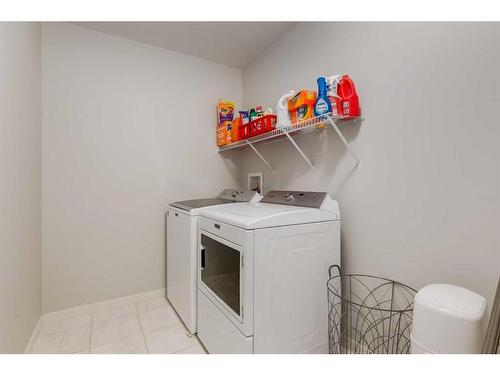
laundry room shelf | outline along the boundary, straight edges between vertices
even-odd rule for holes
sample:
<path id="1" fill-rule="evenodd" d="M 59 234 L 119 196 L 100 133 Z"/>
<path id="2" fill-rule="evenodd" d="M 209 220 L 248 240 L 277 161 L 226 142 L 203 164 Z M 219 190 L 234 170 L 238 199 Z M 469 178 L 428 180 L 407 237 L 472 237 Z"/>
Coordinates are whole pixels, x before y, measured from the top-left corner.
<path id="1" fill-rule="evenodd" d="M 360 160 L 356 155 L 354 151 L 345 138 L 338 127 L 337 123 L 356 121 L 362 121 L 361 117 L 351 118 L 353 117 L 337 116 L 328 114 L 309 119 L 296 123 L 285 129 L 277 129 L 260 135 L 245 139 L 220 147 L 219 152 L 250 147 L 267 166 L 271 171 L 275 172 L 275 169 L 255 147 L 254 144 L 280 138 L 287 138 L 310 167 L 313 171 L 315 167 L 292 137 L 293 136 L 308 130 L 315 130 L 319 125 L 331 126 L 336 132 L 356 162 L 356 166 L 360 164 Z"/>

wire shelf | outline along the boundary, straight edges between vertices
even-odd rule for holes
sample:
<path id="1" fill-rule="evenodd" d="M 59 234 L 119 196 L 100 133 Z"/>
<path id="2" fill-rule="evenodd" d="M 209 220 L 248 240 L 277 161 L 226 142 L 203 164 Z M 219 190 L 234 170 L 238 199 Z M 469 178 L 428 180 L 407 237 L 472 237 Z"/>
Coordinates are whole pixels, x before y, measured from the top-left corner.
<path id="1" fill-rule="evenodd" d="M 312 130 L 321 126 L 326 127 L 330 125 L 333 127 L 349 151 L 356 161 L 356 166 L 361 162 L 354 152 L 345 138 L 340 131 L 336 123 L 350 121 L 361 121 L 362 117 L 350 117 L 335 115 L 327 114 L 315 117 L 293 124 L 289 127 L 281 129 L 277 129 L 260 135 L 248 138 L 219 147 L 219 152 L 224 152 L 230 150 L 248 147 L 252 148 L 268 167 L 274 172 L 274 169 L 271 165 L 255 147 L 254 144 L 279 138 L 288 138 L 288 139 L 312 169 L 314 171 L 314 166 L 291 136 L 303 131 L 311 129 Z"/>
<path id="2" fill-rule="evenodd" d="M 333 116 L 329 114 L 315 117 L 293 124 L 289 127 L 284 129 L 278 129 L 259 135 L 235 142 L 219 147 L 219 152 L 223 152 L 229 150 L 237 148 L 247 147 L 249 143 L 253 144 L 272 139 L 285 136 L 285 133 L 290 134 L 294 134 L 302 130 L 318 126 L 324 125 L 328 122 L 330 118 L 334 121 L 353 121 L 361 119 L 359 118 L 350 118 L 343 116 Z"/>
<path id="3" fill-rule="evenodd" d="M 334 354 L 408 354 L 410 350 L 410 336 L 413 313 L 413 302 L 416 291 L 408 286 L 391 280 L 368 275 L 354 274 L 341 275 L 339 266 L 331 266 L 330 275 L 333 268 L 338 269 L 339 275 L 330 278 L 327 284 L 329 311 L 328 315 L 329 331 L 329 353 Z"/>

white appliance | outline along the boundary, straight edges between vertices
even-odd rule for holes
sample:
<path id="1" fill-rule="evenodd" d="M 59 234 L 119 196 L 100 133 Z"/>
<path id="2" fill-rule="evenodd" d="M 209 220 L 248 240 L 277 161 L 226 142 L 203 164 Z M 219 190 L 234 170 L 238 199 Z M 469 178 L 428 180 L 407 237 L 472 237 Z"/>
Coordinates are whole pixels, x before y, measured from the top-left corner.
<path id="1" fill-rule="evenodd" d="M 258 203 L 241 203 L 207 208 L 200 213 L 198 241 L 200 253 L 198 279 L 198 337 L 210 353 L 328 353 L 327 304 L 326 286 L 329 265 L 340 264 L 340 215 L 337 203 L 325 193 L 271 191 Z"/>
<path id="2" fill-rule="evenodd" d="M 167 217 L 167 297 L 187 328 L 192 334 L 196 333 L 197 275 L 197 244 L 198 214 L 206 207 L 238 202 L 258 202 L 263 196 L 253 191 L 245 190 L 225 189 L 215 198 L 189 200 L 171 203 L 168 208 Z"/>

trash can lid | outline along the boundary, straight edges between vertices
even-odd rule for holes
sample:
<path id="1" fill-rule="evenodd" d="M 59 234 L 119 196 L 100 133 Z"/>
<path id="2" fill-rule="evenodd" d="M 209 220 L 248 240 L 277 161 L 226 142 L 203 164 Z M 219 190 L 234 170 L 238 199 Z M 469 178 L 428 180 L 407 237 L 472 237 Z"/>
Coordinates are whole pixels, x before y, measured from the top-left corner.
<path id="1" fill-rule="evenodd" d="M 486 301 L 484 297 L 469 290 L 458 286 L 446 284 L 432 284 L 420 289 L 415 298 L 415 304 L 433 305 L 440 310 L 445 310 L 448 314 L 462 316 L 466 317 L 470 319 L 474 319 L 474 317 L 481 318 L 484 312 L 486 305 Z"/>
<path id="2" fill-rule="evenodd" d="M 483 322 L 486 306 L 486 300 L 481 296 L 467 289 L 453 285 L 441 284 L 431 284 L 421 289 L 415 296 L 412 329 L 412 346 L 417 349 L 416 343 L 426 351 L 437 353 L 480 353 L 483 340 Z"/>

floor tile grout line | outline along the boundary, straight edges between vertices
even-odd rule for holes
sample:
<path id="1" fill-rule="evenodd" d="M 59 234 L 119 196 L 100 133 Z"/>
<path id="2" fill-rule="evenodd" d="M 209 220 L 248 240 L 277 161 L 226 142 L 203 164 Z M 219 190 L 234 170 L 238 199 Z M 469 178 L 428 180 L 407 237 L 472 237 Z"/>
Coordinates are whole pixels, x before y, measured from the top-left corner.
<path id="1" fill-rule="evenodd" d="M 33 343 L 28 353 L 25 354 L 33 354 L 35 348 L 38 342 L 44 323 L 42 322 L 38 331 L 37 333 L 36 331 L 36 337 L 34 337 Z"/>
<path id="2" fill-rule="evenodd" d="M 142 323 L 139 311 L 139 304 L 147 301 L 143 301 L 141 300 L 118 307 L 112 309 L 118 309 L 129 305 L 133 305 L 135 313 L 130 315 L 130 317 L 135 315 L 138 320 L 141 332 L 141 336 L 135 336 L 138 337 L 142 337 L 144 341 L 148 355 L 152 353 L 151 352 L 146 337 L 146 333 L 159 331 L 173 327 L 178 325 L 183 326 L 181 321 L 159 328 L 146 332 Z M 92 311 L 89 313 L 90 317 L 89 330 L 89 339 L 88 346 L 89 354 L 93 354 L 92 352 L 94 348 L 92 342 L 94 331 L 94 325 L 96 317 L 95 314 L 102 310 L 97 311 Z M 85 328 L 85 326 L 66 329 L 62 329 L 51 334 L 56 334 L 58 339 L 57 344 L 57 348 L 54 354 L 58 354 L 61 347 L 61 340 L 64 332 L 74 329 Z M 200 343 L 196 339 L 196 343 L 174 352 L 175 353 L 191 348 Z M 145 308 L 146 312 L 155 310 L 166 307 L 164 306 L 157 306 L 149 309 Z M 32 353 L 41 334 L 39 333 L 36 338 L 35 345 L 33 345 Z M 108 345 L 124 340 L 118 340 L 102 345 Z M 104 321 L 112 320 L 116 318 L 111 318 L 103 320 Z M 168 302 L 166 305 L 172 308 Z M 123 316 L 120 316 L 115 319 L 121 318 Z M 70 318 L 60 320 L 63 321 Z"/>
<path id="3" fill-rule="evenodd" d="M 156 332 L 159 331 L 164 330 L 170 328 L 174 326 L 178 326 L 179 325 L 183 327 L 185 330 L 185 326 L 180 321 L 175 323 L 174 323 L 164 326 L 163 326 L 159 328 L 150 329 L 146 332 L 148 333 Z M 192 335 L 193 337 L 195 336 L 193 335 Z M 142 324 L 141 327 L 142 329 Z M 143 331 L 145 332 L 147 331 Z"/>
<path id="4" fill-rule="evenodd" d="M 151 311 L 163 308 L 168 307 L 172 309 L 174 309 L 173 308 L 170 303 L 169 304 L 167 300 L 164 301 L 166 302 L 160 305 L 149 308 L 143 307 L 143 311 L 140 312 Z M 139 302 L 135 303 L 137 305 L 138 303 Z M 138 309 L 138 306 L 137 307 Z"/>
<path id="5" fill-rule="evenodd" d="M 127 318 L 138 317 L 137 310 L 135 306 L 135 303 L 130 303 L 125 306 L 134 306 L 134 309 L 135 313 L 133 314 L 126 314 L 111 318 L 110 318 L 96 322 L 96 324 L 107 322 L 112 320 L 116 320 L 124 318 Z M 95 345 L 94 349 L 101 346 L 110 345 L 131 339 L 133 338 L 144 337 L 142 333 L 142 328 L 141 331 L 141 335 L 139 336 L 130 336 L 126 338 L 122 339 L 115 340 L 108 342 L 102 343 L 99 345 Z M 139 321 L 139 326 L 140 324 L 140 319 L 138 319 Z"/>
<path id="6" fill-rule="evenodd" d="M 56 353 L 54 354 L 62 354 L 64 353 L 60 353 L 60 352 L 62 337 L 64 331 L 59 331 L 61 332 L 57 332 L 57 337 L 58 337 Z"/>
<path id="7" fill-rule="evenodd" d="M 55 350 L 50 354 L 73 354 L 78 352 L 82 350 L 78 350 L 77 352 L 68 352 L 70 353 L 61 352 L 62 340 L 66 334 L 70 331 L 89 328 L 89 333 L 91 329 L 91 323 L 88 325 L 83 325 L 69 328 L 69 327 L 64 328 L 64 325 L 61 326 L 63 327 L 52 332 L 51 331 L 44 333 L 40 332 L 38 333 L 34 342 L 33 348 L 29 354 L 33 354 L 33 351 L 40 338 L 46 336 L 53 336 L 57 337 L 57 346 Z M 60 319 L 62 323 L 69 319 Z M 88 314 L 84 314 L 83 316 Z M 90 352 L 90 346 L 89 349 Z"/>
<path id="8" fill-rule="evenodd" d="M 141 327 L 141 331 L 144 341 L 146 348 L 148 354 L 150 354 L 150 350 L 147 341 L 146 336 L 142 322 L 140 318 L 138 309 L 137 302 L 134 303 L 134 304 L 136 312 L 140 327 Z"/>
<path id="9" fill-rule="evenodd" d="M 94 347 L 94 349 L 104 346 L 112 345 L 115 344 L 129 340 L 133 339 L 144 338 L 144 336 L 141 331 L 141 335 L 133 336 L 129 336 L 123 339 L 115 340 L 108 342 L 103 343 Z"/>
<path id="10" fill-rule="evenodd" d="M 198 345 L 201 346 L 197 340 L 196 339 L 196 343 L 187 347 L 183 348 L 171 353 L 172 354 L 176 354 L 183 351 L 191 348 Z"/>

